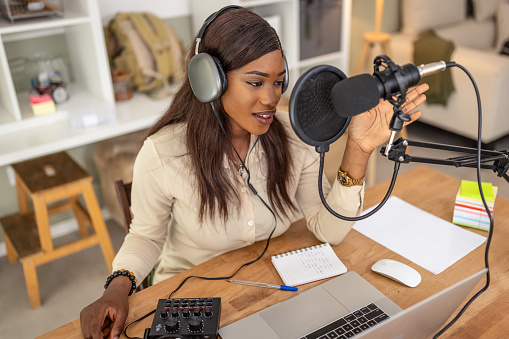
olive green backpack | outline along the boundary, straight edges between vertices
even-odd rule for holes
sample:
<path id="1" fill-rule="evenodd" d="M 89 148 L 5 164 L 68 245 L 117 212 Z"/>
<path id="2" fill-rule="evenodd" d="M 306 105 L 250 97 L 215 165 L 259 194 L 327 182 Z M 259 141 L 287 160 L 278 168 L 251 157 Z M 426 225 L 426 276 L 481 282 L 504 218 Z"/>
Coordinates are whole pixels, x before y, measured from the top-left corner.
<path id="1" fill-rule="evenodd" d="M 169 84 L 182 79 L 184 74 L 182 64 L 182 43 L 171 26 L 153 14 L 145 12 L 135 12 L 133 13 L 120 13 L 111 19 L 105 30 L 105 35 L 109 59 L 112 70 L 119 69 L 132 75 L 131 82 L 134 90 L 156 97 L 163 97 L 172 93 Z"/>

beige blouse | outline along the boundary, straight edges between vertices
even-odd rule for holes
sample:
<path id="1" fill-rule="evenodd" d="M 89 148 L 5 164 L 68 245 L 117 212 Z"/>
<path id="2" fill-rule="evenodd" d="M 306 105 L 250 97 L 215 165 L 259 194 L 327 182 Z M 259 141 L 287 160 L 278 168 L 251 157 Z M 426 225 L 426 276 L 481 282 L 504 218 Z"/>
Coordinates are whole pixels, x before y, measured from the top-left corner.
<path id="1" fill-rule="evenodd" d="M 225 156 L 224 163 L 225 170 L 231 171 L 231 176 L 240 195 L 240 204 L 232 208 L 226 225 L 221 218 L 198 222 L 199 201 L 195 181 L 190 171 L 190 163 L 185 144 L 186 125 L 178 124 L 165 127 L 145 140 L 135 162 L 132 192 L 132 205 L 133 219 L 130 230 L 113 262 L 113 271 L 124 268 L 134 273 L 139 283 L 143 280 L 158 261 L 154 283 L 161 281 L 223 253 L 243 247 L 268 238 L 275 225 L 274 216 L 261 201 L 248 187 L 246 171 L 241 176 Z M 315 150 L 298 139 L 290 125 L 288 113 L 279 111 L 276 116 L 287 127 L 293 159 L 292 179 L 288 187 L 288 192 L 299 211 L 289 211 L 288 218 L 277 218 L 277 224 L 273 237 L 277 237 L 286 231 L 292 223 L 304 217 L 307 221 L 307 227 L 320 241 L 339 244 L 354 224 L 341 220 L 330 214 L 321 203 L 317 188 L 319 164 L 319 155 Z M 350 216 L 359 215 L 362 210 L 364 186 L 343 187 L 336 180 L 332 189 L 324 174 L 323 179 L 323 191 L 331 208 L 340 214 Z M 251 174 L 250 182 L 264 201 L 268 202 L 265 173 L 267 169 L 267 161 L 262 146 L 258 143 L 252 148 L 257 136 L 252 136 L 246 164 Z"/>

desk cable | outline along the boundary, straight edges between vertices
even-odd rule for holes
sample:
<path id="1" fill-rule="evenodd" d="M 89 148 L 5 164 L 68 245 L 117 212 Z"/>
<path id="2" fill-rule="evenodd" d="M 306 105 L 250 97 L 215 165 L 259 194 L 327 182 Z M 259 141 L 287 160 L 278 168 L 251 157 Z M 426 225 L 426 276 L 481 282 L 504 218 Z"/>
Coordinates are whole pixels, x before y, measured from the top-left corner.
<path id="1" fill-rule="evenodd" d="M 454 62 L 447 62 L 448 67 L 458 67 L 466 73 L 470 80 L 474 88 L 477 100 L 478 122 L 478 132 L 476 162 L 477 181 L 482 201 L 489 219 L 490 226 L 485 249 L 485 266 L 487 270 L 486 275 L 486 285 L 478 291 L 475 295 L 470 298 L 453 319 L 442 328 L 439 332 L 434 335 L 433 339 L 437 338 L 441 335 L 455 323 L 467 309 L 477 297 L 487 290 L 490 284 L 489 255 L 489 251 L 494 229 L 494 223 L 492 215 L 486 202 L 482 187 L 481 172 L 481 153 L 482 115 L 482 111 L 480 95 L 477 85 L 473 77 L 466 68 Z M 381 203 L 368 213 L 358 217 L 350 218 L 340 215 L 331 209 L 327 204 L 323 195 L 322 186 L 322 178 L 324 162 L 324 153 L 320 153 L 320 164 L 318 186 L 320 197 L 323 204 L 330 213 L 341 219 L 355 221 L 364 219 L 370 216 L 379 210 L 385 203 L 389 197 L 393 189 L 399 168 L 399 161 L 395 161 L 393 176 L 389 187 L 386 194 Z"/>
<path id="2" fill-rule="evenodd" d="M 477 100 L 478 120 L 478 127 L 477 150 L 476 159 L 477 181 L 482 201 L 487 214 L 489 218 L 489 222 L 490 226 L 486 244 L 485 252 L 486 282 L 485 286 L 469 299 L 455 317 L 441 329 L 438 333 L 434 335 L 433 339 L 437 338 L 441 335 L 455 323 L 478 296 L 487 290 L 490 284 L 489 257 L 489 250 L 493 234 L 494 227 L 494 223 L 492 215 L 486 202 L 482 187 L 481 172 L 481 144 L 482 122 L 482 111 L 480 95 L 477 85 L 473 77 L 466 68 L 454 62 L 447 62 L 448 67 L 458 67 L 466 73 L 470 79 L 474 88 Z M 396 160 L 394 168 L 393 176 L 386 194 L 381 202 L 371 211 L 358 217 L 348 217 L 340 215 L 331 209 L 327 203 L 323 194 L 322 183 L 322 179 L 324 163 L 324 153 L 320 151 L 320 165 L 318 183 L 319 194 L 322 202 L 326 209 L 333 215 L 344 220 L 355 221 L 362 220 L 372 215 L 380 209 L 385 204 L 392 192 L 397 176 L 399 169 L 400 162 Z"/>
<path id="3" fill-rule="evenodd" d="M 480 95 L 476 82 L 470 72 L 463 66 L 453 62 L 453 66 L 458 67 L 466 73 L 472 83 L 476 94 L 478 115 L 477 161 L 476 169 L 477 173 L 477 181 L 482 201 L 489 219 L 490 224 L 485 251 L 485 266 L 487 270 L 486 275 L 486 285 L 478 291 L 475 295 L 471 297 L 454 318 L 437 333 L 433 338 L 434 339 L 438 338 L 441 335 L 455 323 L 472 303 L 475 299 L 488 289 L 490 282 L 489 257 L 489 250 L 493 234 L 494 226 L 494 221 L 492 215 L 486 202 L 482 187 L 481 172 L 481 151 L 482 115 L 482 111 Z"/>
<path id="4" fill-rule="evenodd" d="M 210 102 L 211 106 L 214 113 L 224 134 L 233 148 L 247 174 L 247 183 L 252 193 L 258 197 L 263 204 L 271 213 L 274 219 L 274 226 L 267 239 L 266 244 L 261 254 L 255 259 L 243 264 L 235 270 L 233 274 L 225 277 L 212 277 L 192 276 L 188 276 L 180 283 L 178 287 L 169 294 L 168 298 L 171 298 L 173 294 L 179 290 L 189 279 L 194 278 L 211 281 L 224 280 L 228 280 L 234 277 L 241 269 L 254 263 L 261 259 L 267 251 L 271 239 L 277 227 L 277 218 L 274 212 L 271 208 L 258 193 L 250 182 L 250 173 L 249 169 L 238 153 L 227 133 L 220 119 L 213 102 Z M 152 311 L 133 321 L 124 328 L 124 335 L 130 339 L 144 339 L 137 337 L 130 337 L 127 333 L 128 327 L 135 323 L 140 321 L 155 313 L 156 309 L 153 309 Z M 179 335 L 165 335 L 157 339 L 170 338 L 185 338 Z M 260 139 L 259 135 L 248 153 L 247 157 L 248 157 Z"/>

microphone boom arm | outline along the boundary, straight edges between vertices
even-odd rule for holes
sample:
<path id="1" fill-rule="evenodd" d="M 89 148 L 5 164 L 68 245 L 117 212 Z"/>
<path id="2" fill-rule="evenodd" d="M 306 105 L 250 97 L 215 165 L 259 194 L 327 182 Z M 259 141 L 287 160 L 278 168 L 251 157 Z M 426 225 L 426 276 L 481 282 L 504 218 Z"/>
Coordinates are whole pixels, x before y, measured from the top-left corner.
<path id="1" fill-rule="evenodd" d="M 400 163 L 422 163 L 442 165 L 447 165 L 457 167 L 477 167 L 477 148 L 473 148 L 435 143 L 414 141 L 400 138 L 395 141 L 386 153 L 386 147 L 381 148 L 380 153 L 385 156 L 390 160 Z M 484 169 L 490 169 L 494 171 L 498 177 L 503 177 L 509 184 L 509 176 L 507 173 L 509 169 L 509 152 L 505 151 L 498 151 L 481 149 L 481 159 L 480 167 Z M 470 155 L 458 156 L 444 159 L 420 157 L 412 156 L 406 153 L 408 146 L 418 147 L 422 148 L 465 153 Z"/>

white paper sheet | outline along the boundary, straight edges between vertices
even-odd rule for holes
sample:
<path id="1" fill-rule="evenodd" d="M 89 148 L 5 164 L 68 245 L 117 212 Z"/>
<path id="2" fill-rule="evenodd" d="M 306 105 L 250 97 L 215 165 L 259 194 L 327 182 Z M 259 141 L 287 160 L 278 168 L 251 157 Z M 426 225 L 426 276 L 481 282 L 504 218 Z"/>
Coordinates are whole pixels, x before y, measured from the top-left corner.
<path id="1" fill-rule="evenodd" d="M 435 274 L 439 274 L 454 263 L 486 241 L 486 237 L 477 234 L 453 224 L 422 210 L 392 195 L 382 208 L 372 216 L 356 223 L 353 228 L 362 234 Z M 369 209 L 363 213 L 367 213 Z"/>

